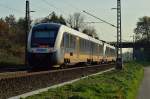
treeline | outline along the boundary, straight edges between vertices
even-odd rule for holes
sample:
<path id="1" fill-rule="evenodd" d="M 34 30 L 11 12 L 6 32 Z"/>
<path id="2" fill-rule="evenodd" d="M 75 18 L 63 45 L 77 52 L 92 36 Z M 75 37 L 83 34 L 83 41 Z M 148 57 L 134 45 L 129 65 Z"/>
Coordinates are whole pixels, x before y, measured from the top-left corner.
<path id="1" fill-rule="evenodd" d="M 134 30 L 135 36 L 135 41 L 141 43 L 145 43 L 143 44 L 148 45 L 142 48 L 137 48 L 135 49 L 139 52 L 137 54 L 141 55 L 139 56 L 139 60 L 142 60 L 140 59 L 144 60 L 148 60 L 149 62 L 150 58 L 150 45 L 149 47 L 150 43 L 150 17 L 149 16 L 145 16 L 141 18 L 140 17 L 138 23 L 137 21 L 137 26 Z"/>
<path id="2" fill-rule="evenodd" d="M 10 62 L 19 63 L 24 63 L 25 41 L 25 25 L 26 23 L 25 18 L 21 18 L 17 19 L 16 18 L 14 15 L 10 15 L 2 18 L 0 18 L 0 64 L 3 63 L 5 64 L 5 62 L 12 63 Z M 98 37 L 95 28 L 86 24 L 84 16 L 83 16 L 79 13 L 75 13 L 72 15 L 71 15 L 66 19 L 61 15 L 56 15 L 55 11 L 54 13 L 53 11 L 50 15 L 44 18 L 39 20 L 39 19 L 34 21 L 34 24 L 51 22 L 56 23 L 58 23 L 69 26 L 69 27 L 85 33 L 98 39 Z M 150 17 L 146 16 L 143 17 L 138 19 L 140 20 L 137 23 L 137 27 L 134 29 L 135 37 L 136 42 L 140 42 L 148 44 L 150 43 Z M 135 49 L 137 50 L 141 53 L 142 53 L 145 60 L 150 60 L 150 46 L 147 47 Z M 31 19 L 30 21 L 33 23 L 33 22 Z"/>
<path id="3" fill-rule="evenodd" d="M 23 63 L 24 61 L 24 53 L 25 37 L 25 20 L 24 18 L 20 18 L 17 20 L 14 15 L 9 15 L 4 18 L 0 18 L 0 64 L 11 63 L 9 64 L 14 63 L 14 64 L 17 63 Z"/>
<path id="4" fill-rule="evenodd" d="M 0 18 L 0 65 L 10 63 L 10 64 L 15 63 L 13 64 L 19 63 L 23 64 L 24 63 L 25 49 L 25 36 L 26 22 L 25 18 L 21 18 L 17 19 L 16 18 L 14 15 L 10 15 L 2 18 Z M 74 29 L 79 30 L 77 31 L 83 32 L 98 39 L 98 37 L 95 28 L 91 26 L 86 25 L 84 21 L 85 20 L 84 16 L 83 16 L 79 13 L 74 13 L 74 14 L 69 16 L 68 19 L 66 19 L 61 15 L 57 15 L 55 14 L 57 13 L 53 12 L 46 17 L 42 19 L 38 19 L 33 21 L 31 20 L 30 19 L 31 24 L 46 23 L 52 23 L 50 22 L 62 24 Z"/>
<path id="5" fill-rule="evenodd" d="M 6 16 L 3 20 L 3 18 L 0 19 L 0 37 L 1 43 L 3 40 L 3 43 L 6 41 L 6 42 L 5 44 L 1 44 L 0 43 L 1 48 L 6 48 L 4 47 L 8 46 L 10 47 L 12 42 L 13 45 L 13 43 L 19 45 L 24 45 L 25 37 L 25 19 L 23 18 L 19 18 L 17 21 L 16 18 L 15 19 L 14 15 L 8 15 L 10 16 Z"/>

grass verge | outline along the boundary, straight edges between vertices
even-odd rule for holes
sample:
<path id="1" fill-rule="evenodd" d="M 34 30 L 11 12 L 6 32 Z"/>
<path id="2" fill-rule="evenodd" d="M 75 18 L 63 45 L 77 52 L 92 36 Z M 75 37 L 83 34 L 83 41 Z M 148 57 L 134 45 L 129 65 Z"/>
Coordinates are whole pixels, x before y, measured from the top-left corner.
<path id="1" fill-rule="evenodd" d="M 103 74 L 90 77 L 83 79 L 74 83 L 70 84 L 60 87 L 54 89 L 50 89 L 46 92 L 39 93 L 39 94 L 27 97 L 26 99 L 135 99 L 137 94 L 138 88 L 141 80 L 142 80 L 144 71 L 142 65 L 134 62 L 125 64 L 124 70 L 119 71 L 115 70 Z"/>
<path id="2" fill-rule="evenodd" d="M 5 68 L 7 66 L 11 66 L 9 67 L 13 66 L 11 67 L 15 66 L 19 65 L 18 66 L 21 64 L 24 64 L 24 58 L 17 56 L 15 56 L 6 52 L 7 51 L 1 51 L 0 49 L 0 68 L 4 67 Z"/>

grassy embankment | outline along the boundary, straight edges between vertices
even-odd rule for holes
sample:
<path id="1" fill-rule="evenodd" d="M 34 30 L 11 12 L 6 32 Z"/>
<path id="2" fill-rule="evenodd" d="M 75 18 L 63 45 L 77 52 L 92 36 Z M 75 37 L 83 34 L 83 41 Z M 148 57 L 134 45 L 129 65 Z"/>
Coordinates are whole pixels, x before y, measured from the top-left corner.
<path id="1" fill-rule="evenodd" d="M 24 62 L 24 48 L 22 47 L 18 47 L 17 45 L 17 47 L 6 49 L 8 50 L 0 49 L 0 67 L 5 66 L 14 66 L 22 64 L 23 66 Z"/>
<path id="2" fill-rule="evenodd" d="M 69 84 L 64 86 L 53 89 L 50 89 L 46 92 L 41 93 L 33 96 L 28 97 L 25 99 L 135 99 L 138 89 L 141 79 L 142 81 L 143 75 L 143 68 L 141 64 L 138 64 L 134 62 L 130 63 L 125 64 L 124 70 L 119 71 L 115 70 L 103 74 L 90 77 L 73 83 L 74 84 Z"/>

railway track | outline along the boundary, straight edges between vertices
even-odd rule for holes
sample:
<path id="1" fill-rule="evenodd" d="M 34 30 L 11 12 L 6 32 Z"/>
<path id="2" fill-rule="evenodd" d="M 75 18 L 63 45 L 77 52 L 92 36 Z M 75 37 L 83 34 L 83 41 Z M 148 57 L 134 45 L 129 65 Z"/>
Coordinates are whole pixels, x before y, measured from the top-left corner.
<path id="1" fill-rule="evenodd" d="M 44 69 L 30 70 L 30 68 L 26 68 L 24 66 L 22 69 L 20 68 L 17 69 L 17 67 L 13 68 L 8 68 L 0 70 L 0 79 L 12 78 L 19 77 L 28 76 L 40 74 L 46 73 L 57 72 L 71 70 L 78 69 L 82 69 L 88 67 L 86 68 L 92 67 L 103 66 L 107 66 L 107 64 L 102 64 L 104 65 L 98 65 L 86 66 L 82 66 L 74 67 L 76 66 L 71 66 L 67 68 L 61 69 L 63 68 L 57 68 L 45 69 L 47 68 Z M 111 65 L 113 65 L 112 63 Z"/>
<path id="2" fill-rule="evenodd" d="M 71 68 L 55 70 L 44 71 L 34 72 L 21 71 L 5 73 L 1 73 L 0 76 L 0 99 L 3 99 L 18 95 L 28 92 L 33 91 L 38 89 L 43 88 L 57 84 L 72 80 L 78 78 L 85 76 L 102 71 L 114 67 L 114 65 L 110 64 L 112 65 L 108 64 L 110 65 L 97 65 L 82 67 Z"/>

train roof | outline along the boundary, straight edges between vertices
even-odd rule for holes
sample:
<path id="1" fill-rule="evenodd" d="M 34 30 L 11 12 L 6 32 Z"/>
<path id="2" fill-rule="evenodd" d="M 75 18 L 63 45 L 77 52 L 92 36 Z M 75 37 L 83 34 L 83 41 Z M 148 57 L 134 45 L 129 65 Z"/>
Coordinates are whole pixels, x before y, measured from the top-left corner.
<path id="1" fill-rule="evenodd" d="M 84 39 L 91 40 L 91 41 L 99 44 L 103 44 L 103 42 L 90 36 L 88 36 L 88 35 L 78 31 L 70 28 L 66 26 L 62 25 L 62 30 L 65 32 L 67 32 L 73 35 L 80 37 Z"/>
<path id="2" fill-rule="evenodd" d="M 36 25 L 35 26 L 34 24 L 33 29 L 35 28 L 38 29 L 36 28 L 42 29 L 46 29 L 44 28 L 49 29 L 59 29 L 61 26 L 61 24 L 51 23 L 41 23 Z"/>

